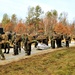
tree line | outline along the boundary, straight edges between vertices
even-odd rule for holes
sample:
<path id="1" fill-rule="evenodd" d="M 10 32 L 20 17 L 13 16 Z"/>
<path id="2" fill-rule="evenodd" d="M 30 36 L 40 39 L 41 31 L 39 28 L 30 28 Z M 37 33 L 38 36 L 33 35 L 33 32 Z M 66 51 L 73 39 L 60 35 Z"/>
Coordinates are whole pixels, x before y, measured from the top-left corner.
<path id="1" fill-rule="evenodd" d="M 32 34 L 36 34 L 41 32 L 42 33 L 46 34 L 47 35 L 51 35 L 52 32 L 55 31 L 60 33 L 67 34 L 75 35 L 75 24 L 74 20 L 73 23 L 69 23 L 68 19 L 67 18 L 68 14 L 67 16 L 67 13 L 63 12 L 59 14 L 61 15 L 58 16 L 58 12 L 55 10 L 47 11 L 45 14 L 39 5 L 35 6 L 37 7 L 30 7 L 28 8 L 28 12 L 27 16 L 25 20 L 21 19 L 19 20 L 16 15 L 17 14 L 12 14 L 12 15 L 10 18 L 7 13 L 4 14 L 2 20 L 0 24 L 0 27 L 3 27 L 5 32 L 10 31 L 11 31 L 21 34 L 25 33 Z"/>

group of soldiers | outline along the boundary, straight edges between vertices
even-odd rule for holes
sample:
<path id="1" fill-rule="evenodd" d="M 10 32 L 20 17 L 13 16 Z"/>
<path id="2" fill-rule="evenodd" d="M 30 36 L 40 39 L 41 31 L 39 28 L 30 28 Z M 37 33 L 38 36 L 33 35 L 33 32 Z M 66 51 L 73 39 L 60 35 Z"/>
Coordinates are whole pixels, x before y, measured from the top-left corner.
<path id="1" fill-rule="evenodd" d="M 11 31 L 9 32 L 4 34 L 0 34 L 0 55 L 1 55 L 1 58 L 3 60 L 5 59 L 4 53 L 9 54 L 10 53 L 10 49 L 12 47 L 13 48 L 13 55 L 18 55 L 19 53 L 21 53 L 21 50 L 23 48 L 25 50 L 25 53 L 26 55 L 30 55 L 31 54 L 31 44 L 36 41 L 35 40 L 34 41 L 32 40 L 34 38 L 29 36 L 28 34 L 23 34 L 22 36 L 21 34 L 12 33 Z M 2 52 L 2 47 L 4 49 L 4 52 Z M 21 47 L 22 47 L 22 48 Z M 24 47 L 24 48 L 23 47 Z"/>
<path id="2" fill-rule="evenodd" d="M 4 33 L 6 34 L 0 34 L 0 51 L 1 59 L 4 60 L 5 58 L 4 53 L 9 54 L 10 48 L 10 44 L 11 36 L 10 32 L 9 34 Z M 4 47 L 4 52 L 2 52 L 2 50 Z"/>
<path id="3" fill-rule="evenodd" d="M 45 35 L 39 35 L 31 36 L 26 33 L 22 35 L 20 34 L 12 33 L 11 31 L 8 33 L 6 33 L 2 35 L 0 33 L 0 51 L 1 59 L 4 60 L 5 58 L 4 53 L 9 54 L 11 46 L 12 48 L 13 46 L 13 55 L 19 55 L 17 54 L 21 53 L 21 49 L 23 48 L 25 52 L 25 55 L 30 55 L 31 53 L 31 47 L 32 43 L 35 43 L 35 47 L 37 47 L 39 41 L 40 42 L 41 42 L 47 45 L 48 45 L 49 39 L 49 37 Z M 65 36 L 66 42 L 66 47 L 69 47 L 69 44 L 70 36 L 66 35 L 63 37 L 63 34 L 56 33 L 55 31 L 54 31 L 51 36 L 50 38 L 51 42 L 51 46 L 54 50 L 55 46 L 55 42 L 57 44 L 57 48 L 62 47 L 61 42 Z M 2 52 L 2 45 L 4 49 L 4 52 Z"/>
<path id="4" fill-rule="evenodd" d="M 50 36 L 51 42 L 51 47 L 54 48 L 55 48 L 55 42 L 57 46 L 57 48 L 58 48 L 62 47 L 62 39 L 63 41 L 65 38 L 65 42 L 63 42 L 64 43 L 66 43 L 66 47 L 69 47 L 69 43 L 71 40 L 71 36 L 67 34 L 59 33 L 58 33 L 54 31 L 52 34 L 51 38 Z"/>

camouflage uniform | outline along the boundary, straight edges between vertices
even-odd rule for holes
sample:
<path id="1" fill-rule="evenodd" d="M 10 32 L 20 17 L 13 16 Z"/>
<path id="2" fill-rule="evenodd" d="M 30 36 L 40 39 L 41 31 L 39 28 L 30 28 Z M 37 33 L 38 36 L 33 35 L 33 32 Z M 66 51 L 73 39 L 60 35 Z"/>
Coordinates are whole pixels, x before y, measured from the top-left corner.
<path id="1" fill-rule="evenodd" d="M 69 47 L 70 36 L 67 34 L 65 36 L 66 43 L 66 47 Z"/>
<path id="2" fill-rule="evenodd" d="M 32 38 L 29 36 L 27 36 L 26 43 L 27 43 L 26 47 L 27 45 L 26 50 L 27 55 L 30 55 L 31 54 L 31 50 Z"/>
<path id="3" fill-rule="evenodd" d="M 18 44 L 19 53 L 21 53 L 21 45 L 22 39 L 20 35 L 18 42 L 17 40 Z"/>
<path id="4" fill-rule="evenodd" d="M 8 40 L 8 35 L 6 34 L 4 34 L 4 53 L 8 54 L 10 49 L 10 44 Z M 6 49 L 8 49 L 7 53 L 6 50 Z"/>
<path id="5" fill-rule="evenodd" d="M 57 35 L 55 31 L 52 33 L 50 40 L 51 38 L 51 47 L 54 48 L 55 48 L 55 41 L 57 37 Z"/>
<path id="6" fill-rule="evenodd" d="M 32 44 L 29 40 L 27 43 L 27 55 L 30 55 L 31 53 L 31 44 Z"/>
<path id="7" fill-rule="evenodd" d="M 55 48 L 55 40 L 54 36 L 51 36 L 50 40 L 51 38 L 51 47 L 54 48 Z"/>
<path id="8" fill-rule="evenodd" d="M 18 55 L 18 43 L 15 38 L 14 43 L 14 48 L 13 46 L 14 50 L 14 55 Z"/>
<path id="9" fill-rule="evenodd" d="M 56 36 L 56 40 L 57 48 L 62 47 L 61 44 L 61 40 L 63 39 L 63 35 L 59 33 L 57 33 Z"/>
<path id="10" fill-rule="evenodd" d="M 25 33 L 24 35 L 23 33 L 22 40 L 24 46 L 24 50 L 27 55 L 27 47 L 28 37 Z"/>
<path id="11" fill-rule="evenodd" d="M 3 53 L 2 52 L 2 37 L 0 33 L 0 54 L 2 58 L 2 60 L 5 60 L 5 57 Z"/>
<path id="12" fill-rule="evenodd" d="M 35 43 L 35 48 L 36 48 L 38 44 L 37 40 Z M 39 35 L 34 35 L 36 36 L 33 36 L 35 40 L 36 40 L 36 39 L 38 36 Z"/>
<path id="13" fill-rule="evenodd" d="M 18 44 L 16 34 L 17 33 L 13 34 L 12 40 L 14 53 L 13 55 L 18 55 Z"/>
<path id="14" fill-rule="evenodd" d="M 38 43 L 39 42 L 35 42 L 35 49 L 37 47 Z"/>
<path id="15" fill-rule="evenodd" d="M 4 43 L 4 53 L 9 54 L 10 49 L 10 45 L 7 41 L 7 43 Z M 6 49 L 8 49 L 7 53 L 6 50 Z"/>
<path id="16" fill-rule="evenodd" d="M 47 35 L 45 39 L 43 39 L 43 43 L 47 45 L 48 47 L 48 42 L 49 40 Z"/>
<path id="17" fill-rule="evenodd" d="M 12 39 L 12 34 L 11 30 L 8 34 L 8 40 L 11 41 Z"/>
<path id="18" fill-rule="evenodd" d="M 25 41 L 26 52 L 25 50 L 26 55 L 31 55 L 31 44 L 35 42 L 36 41 L 34 41 L 32 36 L 26 36 L 26 43 Z"/>

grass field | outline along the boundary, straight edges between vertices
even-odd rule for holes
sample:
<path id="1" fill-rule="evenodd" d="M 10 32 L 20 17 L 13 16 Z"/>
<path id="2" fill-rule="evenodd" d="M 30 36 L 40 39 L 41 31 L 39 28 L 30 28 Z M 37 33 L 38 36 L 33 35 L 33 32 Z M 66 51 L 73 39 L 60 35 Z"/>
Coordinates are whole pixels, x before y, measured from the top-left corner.
<path id="1" fill-rule="evenodd" d="M 67 48 L 57 51 L 55 51 L 44 54 L 39 55 L 35 55 L 34 58 L 32 55 L 32 57 L 20 60 L 21 61 L 13 62 L 11 63 L 6 65 L 0 66 L 0 75 L 75 75 L 75 47 L 69 47 L 71 48 Z"/>

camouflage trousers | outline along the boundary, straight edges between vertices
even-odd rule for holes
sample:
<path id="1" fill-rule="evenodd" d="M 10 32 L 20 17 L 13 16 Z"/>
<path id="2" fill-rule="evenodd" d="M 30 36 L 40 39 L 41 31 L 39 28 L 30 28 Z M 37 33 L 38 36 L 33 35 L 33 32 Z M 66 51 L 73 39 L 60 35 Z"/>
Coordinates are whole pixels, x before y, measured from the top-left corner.
<path id="1" fill-rule="evenodd" d="M 15 44 L 13 48 L 14 50 L 14 55 L 18 55 L 18 45 Z"/>
<path id="2" fill-rule="evenodd" d="M 8 54 L 10 50 L 10 44 L 8 43 L 4 43 L 4 53 L 7 53 Z M 8 52 L 7 50 L 8 48 Z"/>
<path id="3" fill-rule="evenodd" d="M 5 59 L 4 53 L 2 52 L 1 43 L 0 45 L 0 54 L 3 60 L 4 59 Z"/>

